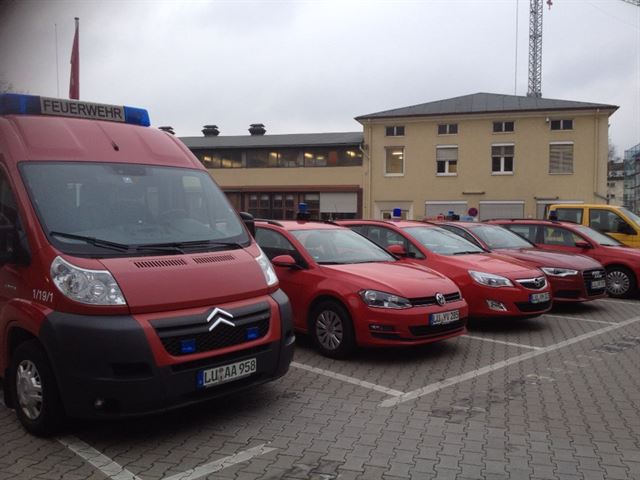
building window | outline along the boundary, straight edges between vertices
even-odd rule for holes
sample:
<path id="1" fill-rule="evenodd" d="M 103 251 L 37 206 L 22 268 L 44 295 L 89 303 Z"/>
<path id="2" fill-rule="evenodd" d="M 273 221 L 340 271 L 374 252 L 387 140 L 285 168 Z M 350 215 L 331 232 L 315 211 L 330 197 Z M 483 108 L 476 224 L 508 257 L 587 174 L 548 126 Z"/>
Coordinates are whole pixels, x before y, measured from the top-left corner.
<path id="1" fill-rule="evenodd" d="M 492 174 L 513 174 L 514 150 L 514 145 L 493 145 L 491 154 L 492 160 Z"/>
<path id="2" fill-rule="evenodd" d="M 502 122 L 493 122 L 493 132 L 496 133 L 510 132 L 514 132 L 514 122 L 512 121 L 506 121 Z"/>
<path id="3" fill-rule="evenodd" d="M 240 168 L 244 167 L 241 150 L 220 150 L 218 151 L 207 151 L 200 155 L 200 158 L 203 164 L 207 168 Z"/>
<path id="4" fill-rule="evenodd" d="M 405 127 L 403 126 L 387 126 L 386 129 L 386 136 L 404 136 L 405 134 Z"/>
<path id="5" fill-rule="evenodd" d="M 573 130 L 573 120 L 571 119 L 564 119 L 560 120 L 551 120 L 550 125 L 550 129 L 553 130 Z"/>
<path id="6" fill-rule="evenodd" d="M 438 127 L 438 135 L 448 135 L 457 134 L 458 132 L 458 126 L 455 122 L 454 124 L 439 124 Z"/>
<path id="7" fill-rule="evenodd" d="M 404 147 L 386 147 L 385 172 L 385 176 L 400 176 L 404 175 Z"/>
<path id="8" fill-rule="evenodd" d="M 549 155 L 549 174 L 573 174 L 573 143 L 556 143 L 554 144 L 550 144 Z"/>
<path id="9" fill-rule="evenodd" d="M 457 175 L 458 147 L 456 146 L 439 146 L 436 150 L 437 175 L 443 176 L 450 175 Z"/>

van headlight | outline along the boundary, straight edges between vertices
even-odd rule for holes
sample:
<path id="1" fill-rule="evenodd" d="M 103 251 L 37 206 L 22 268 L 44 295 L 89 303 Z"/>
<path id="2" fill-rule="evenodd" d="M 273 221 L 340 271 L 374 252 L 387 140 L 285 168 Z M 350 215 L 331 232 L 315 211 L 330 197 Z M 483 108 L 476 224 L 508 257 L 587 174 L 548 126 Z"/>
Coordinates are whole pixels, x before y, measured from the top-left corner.
<path id="1" fill-rule="evenodd" d="M 406 298 L 389 293 L 373 290 L 361 290 L 359 293 L 364 302 L 371 307 L 395 309 L 403 309 L 412 307 L 411 302 Z"/>
<path id="2" fill-rule="evenodd" d="M 268 258 L 260 248 L 260 254 L 257 258 L 256 256 L 255 259 L 259 265 L 265 277 L 266 282 L 269 287 L 278 284 L 278 279 L 271 263 Z"/>
<path id="3" fill-rule="evenodd" d="M 72 300 L 85 304 L 98 305 L 126 305 L 125 299 L 117 283 L 109 271 L 105 270 L 89 270 L 78 267 L 66 261 L 58 256 L 53 261 L 51 265 L 50 272 L 53 282 L 61 293 Z"/>
<path id="4" fill-rule="evenodd" d="M 493 287 L 509 287 L 514 285 L 508 278 L 501 276 L 485 272 L 481 272 L 473 271 L 469 270 L 468 272 L 474 281 L 482 285 Z"/>
<path id="5" fill-rule="evenodd" d="M 574 276 L 578 274 L 578 271 L 572 269 L 552 267 L 541 267 L 541 269 L 546 275 L 554 277 L 563 277 Z"/>

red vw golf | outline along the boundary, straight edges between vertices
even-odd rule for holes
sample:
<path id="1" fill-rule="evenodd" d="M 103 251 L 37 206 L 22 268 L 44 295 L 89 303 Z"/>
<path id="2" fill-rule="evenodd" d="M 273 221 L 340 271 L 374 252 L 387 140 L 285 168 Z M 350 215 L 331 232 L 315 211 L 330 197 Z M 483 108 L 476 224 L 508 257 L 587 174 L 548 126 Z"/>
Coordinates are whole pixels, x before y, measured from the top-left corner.
<path id="1" fill-rule="evenodd" d="M 547 276 L 552 288 L 552 295 L 555 302 L 582 302 L 592 300 L 606 296 L 606 288 L 605 271 L 602 265 L 595 260 L 583 255 L 570 255 L 566 253 L 547 251 L 536 248 L 532 243 L 507 229 L 500 226 L 474 222 L 443 222 L 438 225 L 488 250 L 525 262 L 534 267 L 540 268 Z"/>
<path id="2" fill-rule="evenodd" d="M 341 358 L 349 354 L 356 345 L 387 346 L 423 344 L 464 334 L 468 307 L 457 286 L 449 279 L 424 267 L 416 267 L 400 263 L 383 249 L 347 228 L 318 222 L 290 221 L 256 221 L 256 240 L 275 267 L 282 288 L 289 297 L 292 306 L 295 330 L 310 334 L 319 350 L 326 356 Z"/>
<path id="3" fill-rule="evenodd" d="M 552 297 L 546 277 L 542 271 L 523 262 L 487 252 L 483 249 L 459 236 L 434 225 L 411 221 L 344 220 L 338 223 L 348 226 L 393 253 L 403 258 L 405 263 L 424 265 L 449 277 L 457 284 L 469 306 L 469 317 L 528 317 L 540 315 L 551 308 Z"/>
<path id="4" fill-rule="evenodd" d="M 638 282 L 640 278 L 640 250 L 625 246 L 616 240 L 589 227 L 569 222 L 564 222 L 544 220 L 496 220 L 491 223 L 499 224 L 520 235 L 541 248 L 555 250 L 567 253 L 586 255 L 600 262 L 606 268 L 606 282 L 607 292 L 610 296 L 620 298 L 630 297 L 638 294 Z"/>

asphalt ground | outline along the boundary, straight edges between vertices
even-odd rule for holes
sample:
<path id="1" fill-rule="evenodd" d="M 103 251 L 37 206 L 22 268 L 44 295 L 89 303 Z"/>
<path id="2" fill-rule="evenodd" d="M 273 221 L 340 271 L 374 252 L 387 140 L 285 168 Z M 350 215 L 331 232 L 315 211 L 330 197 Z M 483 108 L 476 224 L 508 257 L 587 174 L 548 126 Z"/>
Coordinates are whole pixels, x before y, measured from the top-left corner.
<path id="1" fill-rule="evenodd" d="M 44 440 L 27 434 L 18 423 L 13 412 L 0 405 L 0 479 L 110 479 L 123 480 L 268 479 L 601 479 L 640 479 L 640 301 L 603 299 L 584 305 L 559 307 L 539 318 L 516 321 L 473 321 L 466 336 L 417 348 L 361 350 L 348 360 L 338 361 L 319 356 L 306 338 L 299 338 L 294 362 L 288 374 L 278 381 L 236 395 L 162 415 L 111 422 L 74 421 L 60 437 Z"/>

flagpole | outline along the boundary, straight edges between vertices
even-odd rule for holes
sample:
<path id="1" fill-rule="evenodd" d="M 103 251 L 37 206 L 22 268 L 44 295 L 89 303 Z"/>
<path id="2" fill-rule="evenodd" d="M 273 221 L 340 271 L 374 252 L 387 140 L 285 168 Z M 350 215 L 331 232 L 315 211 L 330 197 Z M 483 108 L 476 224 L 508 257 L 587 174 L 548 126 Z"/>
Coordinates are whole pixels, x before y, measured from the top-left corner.
<path id="1" fill-rule="evenodd" d="M 57 24 L 54 23 L 55 41 L 55 46 L 56 68 L 56 73 L 57 97 L 60 97 L 59 71 L 58 43 L 57 26 Z"/>
<path id="2" fill-rule="evenodd" d="M 69 90 L 69 98 L 77 100 L 79 99 L 79 93 L 80 89 L 79 80 L 80 73 L 79 72 L 80 67 L 79 64 L 79 18 L 75 16 L 75 30 L 70 65 L 71 63 L 71 70 Z"/>

